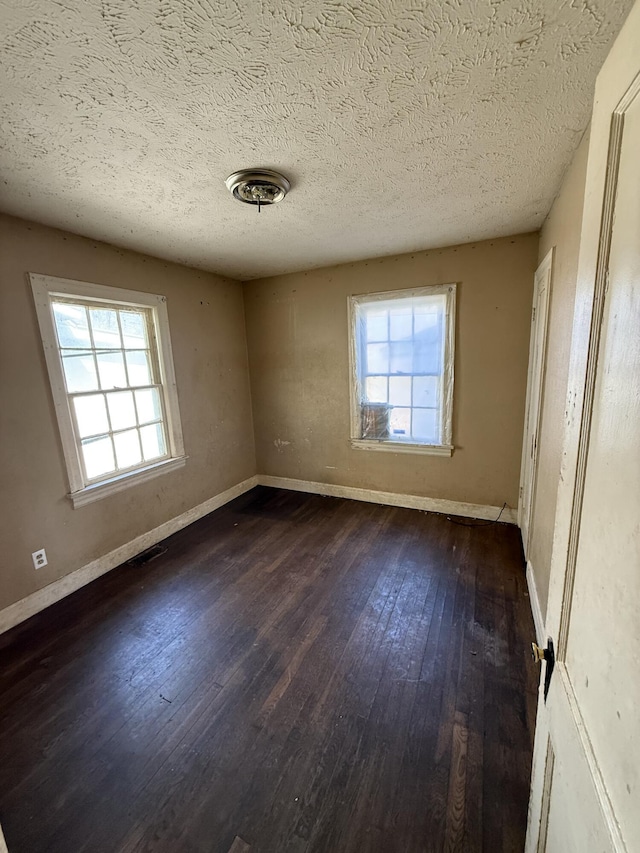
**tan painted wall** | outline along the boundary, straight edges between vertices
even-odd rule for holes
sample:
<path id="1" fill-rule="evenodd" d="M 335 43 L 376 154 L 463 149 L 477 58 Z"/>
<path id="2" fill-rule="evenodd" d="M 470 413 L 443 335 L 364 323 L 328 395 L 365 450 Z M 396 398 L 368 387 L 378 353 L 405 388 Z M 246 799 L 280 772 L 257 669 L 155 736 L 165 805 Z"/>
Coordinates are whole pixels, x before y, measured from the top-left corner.
<path id="1" fill-rule="evenodd" d="M 533 570 L 543 617 L 546 613 L 558 483 L 560 469 L 572 325 L 585 185 L 589 136 L 587 132 L 582 140 L 566 173 L 559 193 L 540 233 L 539 258 L 540 262 L 551 248 L 555 247 L 548 326 L 547 357 L 543 391 L 537 479 L 530 538 L 529 557 Z"/>
<path id="2" fill-rule="evenodd" d="M 538 234 L 523 235 L 287 275 L 244 284 L 258 473 L 407 494 L 490 505 L 517 505 L 533 279 L 538 250 Z M 452 458 L 355 450 L 349 445 L 349 393 L 347 297 L 353 294 L 387 290 L 458 281 L 457 329 L 454 404 L 454 453 Z"/>
<path id="3" fill-rule="evenodd" d="M 255 466 L 242 291 L 240 283 L 156 260 L 3 215 L 0 219 L 0 533 L 0 608 L 16 601 L 254 474 Z M 68 484 L 30 287 L 24 276 L 29 271 L 166 295 L 186 452 L 189 457 L 186 467 L 76 510 L 65 496 Z M 45 547 L 50 565 L 36 572 L 31 564 L 31 551 Z"/>

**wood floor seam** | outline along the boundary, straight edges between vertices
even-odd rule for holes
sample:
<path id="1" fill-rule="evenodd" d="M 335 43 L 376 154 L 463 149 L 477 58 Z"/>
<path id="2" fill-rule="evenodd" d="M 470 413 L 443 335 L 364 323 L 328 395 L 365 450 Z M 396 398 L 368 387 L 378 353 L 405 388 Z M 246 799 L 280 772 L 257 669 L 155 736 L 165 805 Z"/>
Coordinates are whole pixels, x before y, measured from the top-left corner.
<path id="1" fill-rule="evenodd" d="M 533 629 L 518 533 L 511 525 L 463 527 L 433 513 L 259 486 L 166 539 L 166 552 L 142 566 L 122 565 L 3 635 L 0 644 L 0 817 L 10 853 L 455 853 L 522 853 L 525 831 L 538 679 L 525 654 Z"/>

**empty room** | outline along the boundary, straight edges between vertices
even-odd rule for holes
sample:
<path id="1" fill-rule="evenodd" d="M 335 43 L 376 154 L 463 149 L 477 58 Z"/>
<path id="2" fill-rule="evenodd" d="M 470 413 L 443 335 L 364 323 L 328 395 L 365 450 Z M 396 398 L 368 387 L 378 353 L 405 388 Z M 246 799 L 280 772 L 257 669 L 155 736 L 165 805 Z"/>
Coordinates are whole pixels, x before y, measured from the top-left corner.
<path id="1" fill-rule="evenodd" d="M 640 0 L 448 0 L 441 2 L 309 0 L 0 0 L 0 853 L 617 853 L 640 851 L 640 337 Z"/>

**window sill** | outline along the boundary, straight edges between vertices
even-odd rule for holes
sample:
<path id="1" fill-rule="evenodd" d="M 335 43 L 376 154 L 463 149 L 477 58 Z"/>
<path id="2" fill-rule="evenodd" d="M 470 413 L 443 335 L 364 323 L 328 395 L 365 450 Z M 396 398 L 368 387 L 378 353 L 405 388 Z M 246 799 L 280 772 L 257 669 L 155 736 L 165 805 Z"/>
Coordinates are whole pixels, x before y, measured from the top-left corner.
<path id="1" fill-rule="evenodd" d="M 184 466 L 188 457 L 182 456 L 162 461 L 146 467 L 114 477 L 108 480 L 88 486 L 78 491 L 70 493 L 68 496 L 75 509 L 124 490 L 132 486 L 145 482 L 163 474 L 176 470 Z"/>
<path id="2" fill-rule="evenodd" d="M 385 440 L 365 439 L 351 439 L 351 447 L 355 449 L 410 454 L 433 455 L 440 456 L 451 457 L 454 449 L 452 445 L 435 445 L 417 444 Z"/>

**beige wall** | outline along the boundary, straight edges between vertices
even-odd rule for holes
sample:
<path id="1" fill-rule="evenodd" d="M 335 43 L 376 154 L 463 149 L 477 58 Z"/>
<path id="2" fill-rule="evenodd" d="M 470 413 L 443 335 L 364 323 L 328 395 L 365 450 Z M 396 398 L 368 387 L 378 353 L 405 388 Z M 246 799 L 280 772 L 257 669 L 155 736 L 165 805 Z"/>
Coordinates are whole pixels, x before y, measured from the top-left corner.
<path id="1" fill-rule="evenodd" d="M 0 218 L 0 531 L 2 546 L 0 558 L 0 609 L 135 538 L 255 473 L 255 466 L 242 291 L 240 283 L 118 249 L 38 225 L 4 216 Z M 186 467 L 75 510 L 67 498 L 68 484 L 31 292 L 24 273 L 28 271 L 156 293 L 166 294 L 186 452 L 189 457 Z M 36 572 L 31 562 L 31 551 L 45 547 L 50 565 Z"/>
<path id="2" fill-rule="evenodd" d="M 546 613 L 558 482 L 560 469 L 568 372 L 583 204 L 589 139 L 586 133 L 565 176 L 559 193 L 545 222 L 540 235 L 539 258 L 540 262 L 551 248 L 555 247 L 548 326 L 547 353 L 543 392 L 537 478 L 528 556 L 533 569 L 543 617 Z"/>
<path id="3" fill-rule="evenodd" d="M 528 234 L 270 278 L 244 284 L 258 471 L 263 474 L 480 504 L 517 506 L 533 280 L 538 250 L 538 234 Z M 454 416 L 454 453 L 452 458 L 356 450 L 349 445 L 349 378 L 347 298 L 350 294 L 372 292 L 458 281 Z"/>

